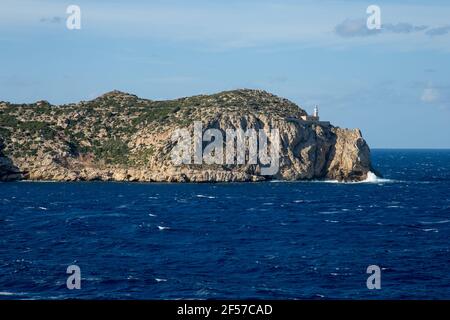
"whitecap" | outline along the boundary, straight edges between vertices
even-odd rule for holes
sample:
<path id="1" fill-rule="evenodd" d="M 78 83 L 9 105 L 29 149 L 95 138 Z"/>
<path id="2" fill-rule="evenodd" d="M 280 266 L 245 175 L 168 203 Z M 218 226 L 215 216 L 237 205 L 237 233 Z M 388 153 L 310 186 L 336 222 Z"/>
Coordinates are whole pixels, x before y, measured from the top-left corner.
<path id="1" fill-rule="evenodd" d="M 48 208 L 44 207 L 38 207 L 39 209 L 44 210 L 48 210 Z"/>
<path id="2" fill-rule="evenodd" d="M 167 280 L 168 279 L 159 278 L 155 278 L 155 281 L 160 282 L 166 282 Z"/>
<path id="3" fill-rule="evenodd" d="M 435 233 L 439 232 L 438 229 L 432 228 L 428 228 L 426 229 L 421 229 L 422 231 L 427 232 L 435 232 Z"/>
<path id="4" fill-rule="evenodd" d="M 158 226 L 158 229 L 162 231 L 163 230 L 167 230 L 171 228 L 163 226 Z"/>
<path id="5" fill-rule="evenodd" d="M 201 198 L 215 199 L 217 197 L 205 195 L 199 194 L 197 194 L 196 197 Z"/>
<path id="6" fill-rule="evenodd" d="M 442 220 L 433 222 L 424 221 L 420 221 L 418 222 L 425 225 L 434 224 L 444 224 L 450 222 L 450 220 Z"/>
<path id="7" fill-rule="evenodd" d="M 147 214 L 151 217 L 156 217 L 157 215 L 151 213 Z"/>

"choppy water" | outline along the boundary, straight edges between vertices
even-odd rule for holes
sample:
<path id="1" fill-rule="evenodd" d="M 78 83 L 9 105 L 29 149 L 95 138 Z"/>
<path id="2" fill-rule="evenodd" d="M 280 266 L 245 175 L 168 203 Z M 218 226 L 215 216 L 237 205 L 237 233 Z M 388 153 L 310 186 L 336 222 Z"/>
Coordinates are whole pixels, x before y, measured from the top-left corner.
<path id="1" fill-rule="evenodd" d="M 157 299 L 184 298 L 204 299 L 215 298 L 305 298 L 310 299 L 333 298 L 450 298 L 450 151 L 375 150 L 372 157 L 375 164 L 388 180 L 374 180 L 370 183 L 280 182 L 245 184 L 149 184 L 127 183 L 0 183 L 0 299 L 120 298 Z M 366 286 L 366 267 L 373 264 L 382 267 L 381 290 L 368 290 Z M 66 285 L 66 267 L 73 264 L 81 267 L 81 290 L 67 290 Z"/>

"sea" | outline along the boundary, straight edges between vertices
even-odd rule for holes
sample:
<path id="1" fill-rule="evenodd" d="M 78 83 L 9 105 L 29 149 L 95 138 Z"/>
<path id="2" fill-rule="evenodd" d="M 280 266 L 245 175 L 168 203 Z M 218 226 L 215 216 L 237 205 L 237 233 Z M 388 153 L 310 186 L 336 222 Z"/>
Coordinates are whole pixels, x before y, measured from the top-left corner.
<path id="1" fill-rule="evenodd" d="M 365 181 L 358 183 L 340 183 L 333 181 L 187 184 L 91 182 L 20 182 L 0 184 L 0 299 L 450 299 L 450 150 L 400 150 L 376 149 L 371 151 L 373 164 L 383 177 L 372 175 Z M 367 284 L 377 282 L 377 288 Z"/>

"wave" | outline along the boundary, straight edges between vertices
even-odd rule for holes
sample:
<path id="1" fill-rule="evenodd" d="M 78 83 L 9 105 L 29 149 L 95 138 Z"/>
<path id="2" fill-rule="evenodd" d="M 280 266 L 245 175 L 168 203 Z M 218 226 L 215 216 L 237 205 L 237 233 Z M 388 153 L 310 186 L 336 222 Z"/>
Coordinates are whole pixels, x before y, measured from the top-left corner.
<path id="1" fill-rule="evenodd" d="M 433 232 L 438 233 L 439 231 L 438 229 L 434 228 L 427 228 L 425 229 L 421 229 L 422 231 L 427 232 Z"/>
<path id="2" fill-rule="evenodd" d="M 203 198 L 214 199 L 217 197 L 213 196 L 210 196 L 201 194 L 197 194 L 196 197 L 199 198 Z"/>
<path id="3" fill-rule="evenodd" d="M 381 178 L 375 175 L 373 172 L 369 171 L 365 180 L 361 181 L 363 183 L 385 183 L 394 182 L 394 180 L 387 179 Z"/>
<path id="4" fill-rule="evenodd" d="M 333 180 L 313 181 L 316 182 L 332 183 L 345 184 L 352 184 L 371 183 L 379 184 L 382 183 L 388 183 L 397 182 L 399 181 L 389 179 L 381 178 L 377 176 L 373 172 L 369 171 L 365 180 L 359 181 L 352 181 L 348 182 L 344 181 Z"/>
<path id="5" fill-rule="evenodd" d="M 450 222 L 450 220 L 441 220 L 439 221 L 433 221 L 435 222 L 429 221 L 419 221 L 419 223 L 425 225 L 440 224 L 444 224 Z"/>
<path id="6" fill-rule="evenodd" d="M 271 180 L 268 182 L 275 183 L 324 183 L 345 184 L 351 184 L 370 183 L 374 183 L 378 184 L 382 183 L 386 183 L 401 182 L 397 180 L 387 179 L 376 176 L 376 174 L 370 171 L 369 171 L 365 180 L 359 181 L 349 181 L 327 180 Z"/>

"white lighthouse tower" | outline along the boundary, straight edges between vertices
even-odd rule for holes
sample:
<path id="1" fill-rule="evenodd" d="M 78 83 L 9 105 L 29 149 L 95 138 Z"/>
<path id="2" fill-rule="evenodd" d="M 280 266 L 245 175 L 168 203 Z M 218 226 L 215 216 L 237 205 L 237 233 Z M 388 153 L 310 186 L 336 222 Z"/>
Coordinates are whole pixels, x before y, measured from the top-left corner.
<path id="1" fill-rule="evenodd" d="M 312 115 L 308 115 L 306 114 L 301 116 L 301 119 L 305 121 L 316 122 L 320 121 L 319 120 L 319 110 L 318 105 L 315 105 L 313 110 L 313 114 Z"/>
<path id="2" fill-rule="evenodd" d="M 313 113 L 313 117 L 316 118 L 317 122 L 319 119 L 319 112 L 318 105 L 315 105 Z"/>

